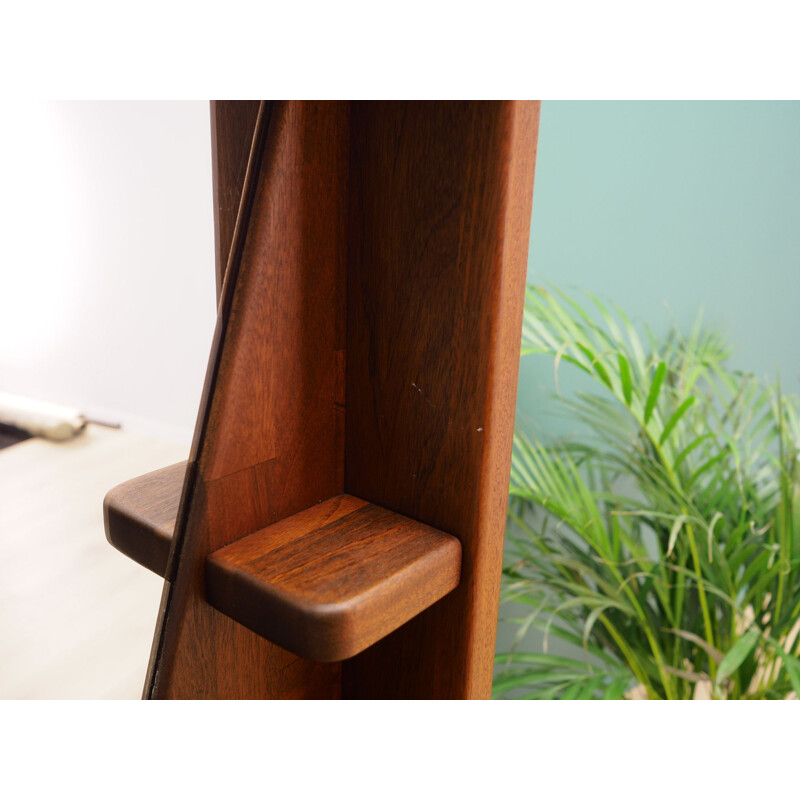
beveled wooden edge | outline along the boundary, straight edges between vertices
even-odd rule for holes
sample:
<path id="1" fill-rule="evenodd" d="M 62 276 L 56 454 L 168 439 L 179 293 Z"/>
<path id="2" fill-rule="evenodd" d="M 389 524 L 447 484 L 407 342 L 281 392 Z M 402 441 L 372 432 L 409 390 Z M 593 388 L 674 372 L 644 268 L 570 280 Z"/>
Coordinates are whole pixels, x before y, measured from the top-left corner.
<path id="1" fill-rule="evenodd" d="M 210 555 L 206 562 L 206 599 L 213 607 L 270 641 L 302 657 L 321 662 L 337 662 L 357 655 L 438 601 L 459 585 L 461 564 L 461 545 L 456 537 L 349 495 L 340 495 L 241 539 Z M 327 571 L 331 563 L 340 569 L 343 558 L 351 561 L 352 574 L 359 587 L 354 591 L 353 582 L 342 581 L 342 596 L 318 603 L 293 591 L 281 575 L 265 581 L 251 565 L 268 561 L 273 557 L 287 559 L 287 574 L 303 573 L 303 580 L 331 579 Z M 327 540 L 332 542 L 347 529 L 348 520 L 357 516 L 369 546 L 361 547 L 360 531 L 344 545 L 332 547 L 329 558 L 319 556 Z M 392 536 L 404 536 L 402 551 L 415 551 L 411 558 L 391 552 Z M 369 527 L 370 513 L 381 519 L 381 532 Z M 295 540 L 285 538 L 293 525 L 303 531 Z M 386 542 L 386 549 L 376 554 L 375 541 Z M 315 544 L 309 542 L 318 533 Z"/>
<path id="2" fill-rule="evenodd" d="M 212 187 L 214 210 L 214 218 L 217 303 L 221 297 L 223 282 L 228 263 L 234 230 L 238 214 L 255 126 L 261 104 L 259 100 L 249 101 L 211 100 L 210 105 L 212 169 Z"/>
<path id="3" fill-rule="evenodd" d="M 246 537 L 210 555 L 206 564 L 206 600 L 214 607 L 251 630 L 298 655 L 320 662 L 335 662 L 357 655 L 452 591 L 460 583 L 461 545 L 455 537 L 349 495 L 339 495 Z M 260 549 L 269 550 L 270 538 L 303 520 L 313 520 L 308 529 L 324 528 L 358 510 L 374 510 L 398 526 L 412 526 L 429 539 L 422 556 L 393 570 L 391 561 L 375 559 L 353 566 L 375 579 L 362 593 L 333 602 L 317 603 L 295 596 L 279 585 L 266 582 L 235 561 L 244 552 L 258 559 Z M 164 578 L 186 470 L 186 461 L 126 481 L 108 492 L 103 503 L 106 538 L 112 546 L 138 563 Z M 309 578 L 320 564 L 308 564 Z"/>
<path id="4" fill-rule="evenodd" d="M 105 535 L 110 544 L 133 560 L 162 577 L 166 574 L 167 564 L 188 462 L 184 461 L 138 477 L 116 486 L 106 494 L 103 504 Z"/>

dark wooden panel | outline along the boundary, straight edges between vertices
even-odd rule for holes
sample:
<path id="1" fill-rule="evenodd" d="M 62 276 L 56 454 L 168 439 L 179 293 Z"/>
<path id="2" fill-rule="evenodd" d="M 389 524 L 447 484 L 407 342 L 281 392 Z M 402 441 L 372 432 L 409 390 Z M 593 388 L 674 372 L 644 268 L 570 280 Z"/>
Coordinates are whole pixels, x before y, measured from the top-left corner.
<path id="1" fill-rule="evenodd" d="M 337 297 L 344 294 L 345 275 L 348 106 L 334 103 L 280 103 L 273 114 L 264 162 L 246 241 L 220 368 L 220 387 L 214 394 L 202 470 L 207 481 L 270 461 L 278 471 L 271 483 L 270 501 L 281 507 L 277 519 L 336 494 L 337 454 L 334 442 L 337 374 L 344 344 Z M 292 495 L 303 487 L 304 501 L 291 497 L 281 500 L 279 494 Z"/>
<path id="2" fill-rule="evenodd" d="M 302 659 L 272 643 L 221 613 L 205 602 L 204 572 L 202 563 L 197 567 L 198 553 L 207 547 L 211 536 L 209 529 L 209 502 L 203 485 L 199 484 L 195 492 L 182 560 L 194 568 L 178 575 L 179 582 L 172 590 L 183 590 L 183 594 L 174 595 L 164 624 L 166 637 L 154 666 L 153 686 L 148 696 L 154 699 L 335 699 L 341 694 L 340 665 L 320 664 Z"/>
<path id="3" fill-rule="evenodd" d="M 337 298 L 344 298 L 347 196 L 348 104 L 342 103 L 275 102 L 270 110 L 267 129 L 256 135 L 258 158 L 251 159 L 220 305 L 220 317 L 193 449 L 197 477 L 190 475 L 185 525 L 180 515 L 171 557 L 172 587 L 165 593 L 148 681 L 148 697 L 339 697 L 341 667 L 304 661 L 265 640 L 209 606 L 204 596 L 204 564 L 210 552 L 342 492 L 341 398 L 336 384 L 343 365 L 343 330 Z"/>
<path id="4" fill-rule="evenodd" d="M 228 262 L 248 162 L 260 101 L 218 101 L 211 101 L 212 174 L 215 230 L 215 253 L 217 297 L 219 301 L 223 281 Z"/>
<path id="5" fill-rule="evenodd" d="M 295 653 L 316 661 L 339 661 L 359 653 L 440 599 L 458 585 L 462 547 L 454 537 L 349 495 L 340 495 L 237 541 L 209 556 L 206 569 L 206 597 L 211 605 L 266 638 Z"/>
<path id="6" fill-rule="evenodd" d="M 233 236 L 209 370 L 174 536 L 146 693 L 150 697 L 487 697 L 490 691 L 515 397 L 538 110 L 533 103 L 278 103 L 261 105 Z M 460 586 L 436 604 L 345 664 L 318 664 L 288 653 L 207 604 L 204 573 L 207 555 L 345 491 L 459 538 L 463 560 Z"/>
<path id="7" fill-rule="evenodd" d="M 344 664 L 343 695 L 349 697 L 481 698 L 490 696 L 514 414 L 539 104 L 507 102 L 401 103 L 368 102 L 352 104 L 351 134 L 345 491 L 455 535 L 463 545 L 462 581 L 455 591 L 386 639 Z"/>
<path id="8" fill-rule="evenodd" d="M 107 493 L 103 506 L 106 538 L 116 549 L 162 577 L 166 575 L 167 564 L 188 463 L 184 461 L 136 478 L 119 485 Z"/>

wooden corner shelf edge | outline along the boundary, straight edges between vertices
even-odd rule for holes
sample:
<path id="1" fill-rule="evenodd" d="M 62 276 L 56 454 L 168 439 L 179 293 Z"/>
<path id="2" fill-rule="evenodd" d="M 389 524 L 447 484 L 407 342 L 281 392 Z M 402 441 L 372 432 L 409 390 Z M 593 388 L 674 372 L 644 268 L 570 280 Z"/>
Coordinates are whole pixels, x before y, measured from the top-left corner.
<path id="1" fill-rule="evenodd" d="M 186 470 L 188 462 L 184 461 L 132 479 L 113 488 L 105 496 L 103 506 L 105 533 L 107 541 L 118 550 L 138 563 L 159 575 L 165 577 Z"/>
<path id="2" fill-rule="evenodd" d="M 350 658 L 388 635 L 453 590 L 460 583 L 461 543 L 454 536 L 353 496 L 341 494 L 236 541 L 210 555 L 206 562 L 206 599 L 214 608 L 283 648 L 314 661 L 333 662 Z M 186 466 L 185 461 L 127 482 L 110 491 L 103 502 L 107 541 L 126 555 L 160 575 L 164 576 Z"/>
<path id="3" fill-rule="evenodd" d="M 206 563 L 206 597 L 212 606 L 282 647 L 313 661 L 334 662 L 354 656 L 384 637 L 452 591 L 460 582 L 461 546 L 456 537 L 345 493 L 323 502 L 235 542 L 211 554 Z"/>

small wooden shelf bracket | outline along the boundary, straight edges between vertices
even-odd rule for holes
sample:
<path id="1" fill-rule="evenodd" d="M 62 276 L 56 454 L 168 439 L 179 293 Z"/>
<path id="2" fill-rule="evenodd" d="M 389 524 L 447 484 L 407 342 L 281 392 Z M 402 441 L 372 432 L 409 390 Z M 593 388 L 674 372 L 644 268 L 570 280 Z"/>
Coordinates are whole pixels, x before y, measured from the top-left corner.
<path id="1" fill-rule="evenodd" d="M 211 554 L 206 561 L 206 599 L 213 607 L 270 641 L 302 657 L 321 662 L 341 661 L 362 652 L 446 595 L 459 584 L 462 546 L 454 536 L 344 493 L 243 538 Z M 126 482 L 109 492 L 104 503 L 106 535 L 112 546 L 164 577 L 187 463 L 183 462 Z"/>

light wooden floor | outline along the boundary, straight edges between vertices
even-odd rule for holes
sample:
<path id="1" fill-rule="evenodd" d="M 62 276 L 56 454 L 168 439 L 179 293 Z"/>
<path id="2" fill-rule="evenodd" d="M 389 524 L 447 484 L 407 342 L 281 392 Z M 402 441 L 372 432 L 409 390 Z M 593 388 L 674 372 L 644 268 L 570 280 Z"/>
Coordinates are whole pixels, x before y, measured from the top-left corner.
<path id="1" fill-rule="evenodd" d="M 122 481 L 186 458 L 189 448 L 132 433 L 89 426 L 84 434 L 67 443 L 53 443 L 35 438 L 0 451 L 0 698 L 132 698 L 141 696 L 163 581 L 113 549 L 104 539 L 102 501 L 106 491 Z"/>

